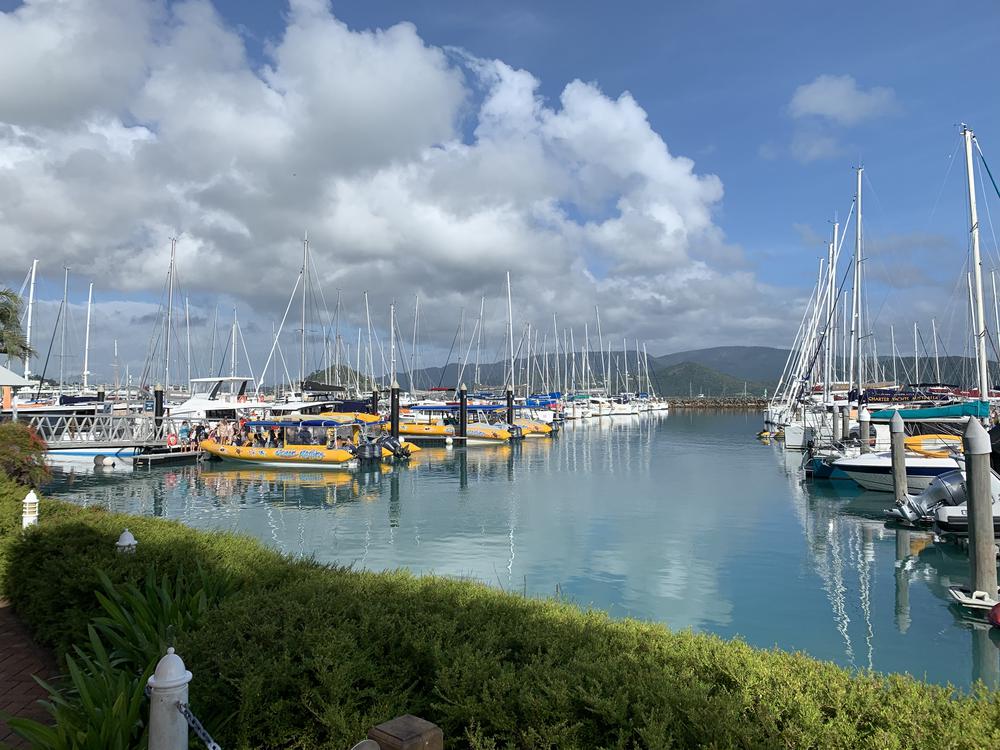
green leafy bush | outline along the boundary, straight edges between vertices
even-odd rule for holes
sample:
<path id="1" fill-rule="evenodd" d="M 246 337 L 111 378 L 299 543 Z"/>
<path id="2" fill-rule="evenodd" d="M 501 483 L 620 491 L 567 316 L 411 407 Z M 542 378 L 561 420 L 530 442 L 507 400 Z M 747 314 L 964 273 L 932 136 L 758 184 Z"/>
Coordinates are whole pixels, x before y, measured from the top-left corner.
<path id="1" fill-rule="evenodd" d="M 8 723 L 17 734 L 31 742 L 35 750 L 129 750 L 146 747 L 148 738 L 145 719 L 148 713 L 144 690 L 151 671 L 135 674 L 123 667 L 122 661 L 109 654 L 94 628 L 88 628 L 89 651 L 75 647 L 75 656 L 67 655 L 65 661 L 69 679 L 65 685 L 54 685 L 35 678 L 49 692 L 49 700 L 44 703 L 55 725 L 22 718 L 9 718 Z"/>
<path id="2" fill-rule="evenodd" d="M 34 430 L 22 422 L 2 422 L 0 426 L 0 472 L 19 484 L 38 488 L 51 476 L 45 461 L 47 446 Z"/>
<path id="3" fill-rule="evenodd" d="M 165 573 L 159 577 L 154 566 L 148 566 L 141 586 L 128 582 L 115 586 L 103 571 L 97 571 L 103 591 L 96 591 L 96 597 L 105 614 L 93 620 L 94 625 L 112 649 L 115 656 L 134 668 L 147 669 L 159 659 L 174 642 L 177 635 L 194 631 L 206 613 L 226 596 L 231 588 L 228 579 L 223 576 L 209 576 L 199 565 L 193 575 L 181 568 L 171 576 Z"/>
<path id="4" fill-rule="evenodd" d="M 178 632 L 176 648 L 193 672 L 192 701 L 202 718 L 235 713 L 224 726 L 208 718 L 207 726 L 227 750 L 246 748 L 344 748 L 361 738 L 370 726 L 402 713 L 416 713 L 442 726 L 450 746 L 477 748 L 773 747 L 974 748 L 1000 745 L 1000 695 L 984 691 L 969 697 L 901 675 L 856 674 L 800 654 L 754 649 L 745 644 L 580 610 L 564 603 L 529 600 L 472 583 L 409 574 L 356 572 L 285 557 L 249 538 L 195 531 L 165 520 L 120 516 L 45 500 L 40 528 L 11 538 L 6 588 L 18 611 L 40 640 L 72 653 L 69 644 L 85 642 L 90 621 L 107 616 L 93 592 L 106 589 L 97 568 L 118 591 L 146 591 L 148 565 L 169 576 L 198 563 L 204 582 L 219 581 L 219 605 L 208 607 L 184 633 Z M 126 524 L 136 534 L 140 545 L 134 557 L 116 555 L 113 542 Z"/>

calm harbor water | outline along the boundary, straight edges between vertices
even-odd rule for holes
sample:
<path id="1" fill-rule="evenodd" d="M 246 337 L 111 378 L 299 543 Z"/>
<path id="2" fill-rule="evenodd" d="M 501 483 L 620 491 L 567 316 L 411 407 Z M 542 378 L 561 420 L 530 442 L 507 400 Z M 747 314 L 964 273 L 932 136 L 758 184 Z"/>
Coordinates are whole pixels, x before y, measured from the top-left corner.
<path id="1" fill-rule="evenodd" d="M 864 492 L 847 482 L 805 483 L 798 471 L 799 455 L 755 441 L 760 415 L 740 412 L 678 411 L 624 420 L 572 423 L 554 440 L 524 440 L 522 445 L 425 450 L 404 465 L 369 473 L 262 470 L 227 464 L 98 473 L 84 465 L 59 467 L 48 493 L 84 504 L 180 520 L 194 527 L 242 531 L 289 553 L 372 569 L 398 568 L 475 578 L 505 589 L 543 597 L 557 592 L 581 605 L 748 641 L 757 646 L 798 650 L 851 667 L 904 672 L 965 687 L 979 677 L 996 686 L 1000 639 L 964 620 L 947 605 L 946 587 L 967 581 L 967 557 L 956 548 L 931 542 L 929 535 L 887 528 L 880 517 L 891 496 Z"/>

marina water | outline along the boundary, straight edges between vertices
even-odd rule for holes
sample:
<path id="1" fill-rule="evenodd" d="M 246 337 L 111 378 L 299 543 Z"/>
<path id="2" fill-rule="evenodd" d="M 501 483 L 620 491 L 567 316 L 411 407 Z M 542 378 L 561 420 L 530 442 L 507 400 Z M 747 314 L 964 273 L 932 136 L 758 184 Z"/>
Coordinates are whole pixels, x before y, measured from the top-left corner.
<path id="1" fill-rule="evenodd" d="M 527 596 L 560 596 L 582 606 L 744 640 L 756 646 L 797 650 L 853 668 L 905 673 L 965 688 L 978 678 L 996 687 L 1000 641 L 949 608 L 946 586 L 968 581 L 968 559 L 959 548 L 931 543 L 930 535 L 887 528 L 880 514 L 892 501 L 890 495 L 860 491 L 852 482 L 804 482 L 798 469 L 802 455 L 754 440 L 761 416 L 751 412 L 680 410 L 669 414 L 569 423 L 556 439 L 526 439 L 519 445 L 425 449 L 406 464 L 380 467 L 374 471 L 281 471 L 219 463 L 144 471 L 96 470 L 83 464 L 59 466 L 47 493 L 82 504 L 175 519 L 195 527 L 245 532 L 287 553 L 372 570 L 407 568 L 415 572 L 471 578 Z"/>

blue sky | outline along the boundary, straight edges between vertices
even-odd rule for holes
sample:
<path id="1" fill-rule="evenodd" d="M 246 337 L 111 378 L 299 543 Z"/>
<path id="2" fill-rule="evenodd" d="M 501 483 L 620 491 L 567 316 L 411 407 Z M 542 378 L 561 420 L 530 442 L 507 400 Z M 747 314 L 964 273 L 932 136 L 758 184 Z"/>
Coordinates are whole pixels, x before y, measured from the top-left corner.
<path id="1" fill-rule="evenodd" d="M 935 214 L 931 217 L 963 121 L 976 128 L 987 157 L 1000 166 L 1000 99 L 996 98 L 1000 42 L 1000 5 L 995 3 L 847 2 L 820 7 L 815 3 L 716 1 L 693 3 L 638 2 L 617 4 L 568 2 L 480 4 L 445 2 L 333 2 L 334 13 L 354 28 L 382 28 L 408 20 L 430 44 L 462 47 L 481 57 L 494 57 L 534 73 L 541 81 L 540 93 L 553 100 L 572 79 L 596 82 L 609 97 L 630 90 L 673 153 L 694 158 L 698 171 L 718 174 L 726 187 L 718 222 L 771 280 L 794 285 L 811 284 L 822 249 L 806 247 L 796 223 L 825 234 L 834 211 L 847 212 L 854 192 L 853 166 L 864 163 L 872 192 L 866 196 L 866 225 L 873 241 L 877 235 L 940 233 L 961 239 L 963 202 L 961 162 L 956 163 Z M 795 119 L 788 110 L 795 89 L 823 75 L 852 75 L 860 88 L 889 87 L 897 103 L 892 113 L 847 127 Z M 280 33 L 284 11 L 279 4 L 220 3 L 219 8 L 232 22 L 246 25 L 258 56 L 264 55 L 262 41 Z M 836 153 L 804 163 L 787 152 L 798 131 L 812 131 L 837 139 Z"/>
<path id="2" fill-rule="evenodd" d="M 599 303 L 607 330 L 648 341 L 654 353 L 733 343 L 789 345 L 836 213 L 847 214 L 854 191 L 854 165 L 864 162 L 869 315 L 880 350 L 887 350 L 888 326 L 929 328 L 933 316 L 949 352 L 966 347 L 966 209 L 958 123 L 974 126 L 986 156 L 1000 173 L 996 54 L 1000 47 L 1000 6 L 993 3 L 845 3 L 821 8 L 811 3 L 574 3 L 342 2 L 244 3 L 231 0 L 81 0 L 79 4 L 0 2 L 0 179 L 0 242 L 8 250 L 0 281 L 19 287 L 32 257 L 40 258 L 40 296 L 50 302 L 61 295 L 62 265 L 72 265 L 71 299 L 82 304 L 88 279 L 95 280 L 97 342 L 106 361 L 109 338 L 130 339 L 129 359 L 145 357 L 146 319 L 161 298 L 170 236 L 179 236 L 180 276 L 198 320 L 238 304 L 247 328 L 265 331 L 282 315 L 297 269 L 302 231 L 312 236 L 324 290 L 345 289 L 347 326 L 360 325 L 360 290 L 369 289 L 383 331 L 389 299 L 423 298 L 421 327 L 432 350 L 448 348 L 459 309 L 476 310 L 481 296 L 495 303 L 503 294 L 503 272 L 513 270 L 518 322 L 546 326 L 553 313 L 578 332 Z M 1000 200 L 980 194 L 986 271 L 999 266 L 991 222 Z"/>

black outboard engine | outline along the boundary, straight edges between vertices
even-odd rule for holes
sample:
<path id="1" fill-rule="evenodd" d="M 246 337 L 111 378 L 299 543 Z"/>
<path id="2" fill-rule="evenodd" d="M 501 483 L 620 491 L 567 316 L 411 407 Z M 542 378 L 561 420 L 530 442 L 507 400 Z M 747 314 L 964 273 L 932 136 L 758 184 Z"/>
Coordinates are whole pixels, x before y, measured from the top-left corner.
<path id="1" fill-rule="evenodd" d="M 908 495 L 906 500 L 901 507 L 889 509 L 885 512 L 891 517 L 913 523 L 927 518 L 933 514 L 936 508 L 946 505 L 953 506 L 965 504 L 967 497 L 964 473 L 960 470 L 956 469 L 938 475 L 925 490 L 916 495 Z"/>
<path id="2" fill-rule="evenodd" d="M 521 426 L 517 425 L 506 425 L 506 429 L 510 432 L 511 439 L 519 439 L 523 438 L 523 431 Z"/>
<path id="3" fill-rule="evenodd" d="M 375 441 L 367 439 L 358 444 L 356 454 L 358 459 L 362 461 L 380 461 L 382 454 L 381 446 Z"/>
<path id="4" fill-rule="evenodd" d="M 382 448 L 390 450 L 394 458 L 408 458 L 410 455 L 410 451 L 398 438 L 388 434 L 385 434 L 378 437 L 375 442 Z"/>

